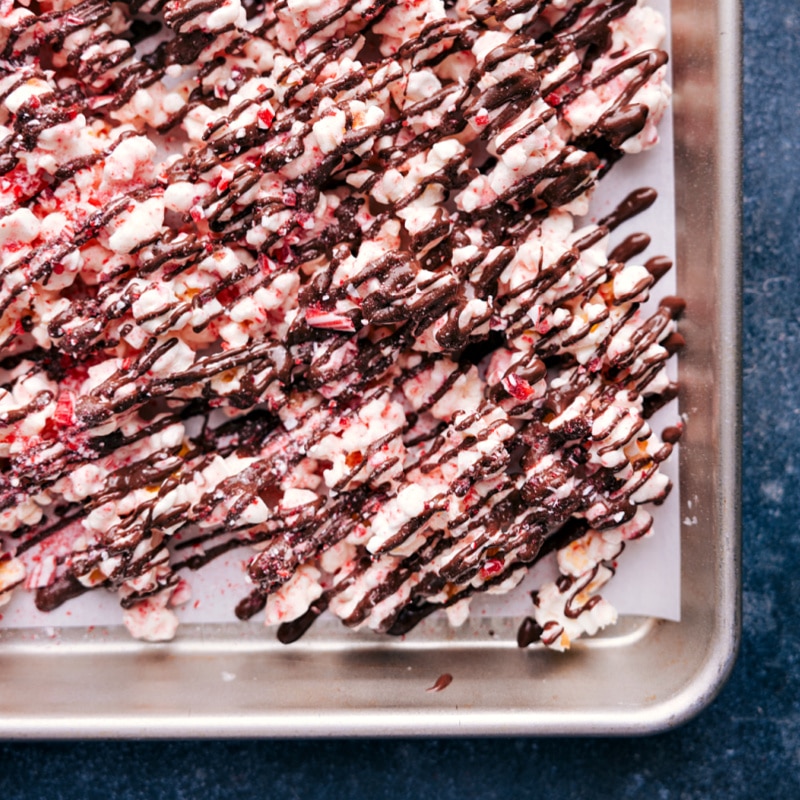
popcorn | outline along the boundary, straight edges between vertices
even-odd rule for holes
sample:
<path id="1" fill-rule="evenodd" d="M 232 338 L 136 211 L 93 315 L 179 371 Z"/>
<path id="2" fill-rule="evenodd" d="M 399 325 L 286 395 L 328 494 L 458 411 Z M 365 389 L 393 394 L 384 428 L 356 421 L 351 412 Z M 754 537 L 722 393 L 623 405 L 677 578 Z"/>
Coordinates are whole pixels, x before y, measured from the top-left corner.
<path id="1" fill-rule="evenodd" d="M 128 43 L 136 12 L 124 4 L 59 5 L 40 18 L 17 6 L 1 12 L 0 35 L 10 59 L 1 80 L 0 138 L 8 155 L 0 179 L 0 338 L 5 356 L 0 377 L 0 523 L 23 552 L 44 548 L 34 570 L 10 550 L 0 552 L 0 604 L 20 585 L 50 607 L 101 586 L 118 592 L 122 620 L 135 638 L 165 642 L 177 633 L 176 607 L 191 595 L 178 570 L 198 568 L 216 555 L 245 545 L 251 594 L 237 608 L 242 618 L 261 610 L 285 642 L 297 637 L 325 608 L 351 627 L 399 634 L 437 608 L 462 625 L 473 594 L 510 592 L 554 536 L 579 532 L 557 552 L 562 578 L 539 589 L 534 616 L 545 644 L 558 650 L 614 621 L 615 612 L 599 595 L 627 541 L 650 534 L 653 521 L 642 505 L 662 500 L 671 487 L 658 467 L 673 450 L 647 424 L 648 408 L 675 393 L 663 364 L 679 345 L 676 301 L 647 316 L 641 310 L 659 270 L 608 258 L 616 215 L 576 230 L 595 183 L 616 157 L 652 146 L 668 99 L 661 17 L 642 5 L 606 19 L 607 0 L 535 4 L 503 18 L 499 8 L 459 3 L 451 11 L 439 0 L 297 0 L 247 9 L 237 0 L 180 0 L 155 12 L 170 34 L 161 45 Z M 624 201 L 629 213 L 646 208 L 655 198 L 640 191 Z M 50 526 L 65 513 L 71 522 L 55 541 Z M 41 46 L 52 53 L 46 70 L 37 59 Z"/>
<path id="2" fill-rule="evenodd" d="M 25 578 L 25 568 L 22 562 L 18 558 L 14 558 L 10 553 L 0 548 L 0 607 L 8 603 L 15 588 L 22 584 Z"/>

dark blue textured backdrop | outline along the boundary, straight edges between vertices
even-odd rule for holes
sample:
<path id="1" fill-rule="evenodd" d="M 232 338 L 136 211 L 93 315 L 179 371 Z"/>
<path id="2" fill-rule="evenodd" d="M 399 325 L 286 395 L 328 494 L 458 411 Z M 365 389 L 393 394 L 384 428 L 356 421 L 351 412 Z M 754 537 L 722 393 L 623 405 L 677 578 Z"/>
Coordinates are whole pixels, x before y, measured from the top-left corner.
<path id="1" fill-rule="evenodd" d="M 108 798 L 127 799 L 267 797 L 284 798 L 506 798 L 523 796 L 645 798 L 800 798 L 800 628 L 796 608 L 800 587 L 800 491 L 796 483 L 800 466 L 800 246 L 800 8 L 795 0 L 745 0 L 744 45 L 744 423 L 743 512 L 744 530 L 744 636 L 741 655 L 730 682 L 712 707 L 678 731 L 643 740 L 512 740 L 425 741 L 0 744 L 0 789 L 4 798 Z"/>

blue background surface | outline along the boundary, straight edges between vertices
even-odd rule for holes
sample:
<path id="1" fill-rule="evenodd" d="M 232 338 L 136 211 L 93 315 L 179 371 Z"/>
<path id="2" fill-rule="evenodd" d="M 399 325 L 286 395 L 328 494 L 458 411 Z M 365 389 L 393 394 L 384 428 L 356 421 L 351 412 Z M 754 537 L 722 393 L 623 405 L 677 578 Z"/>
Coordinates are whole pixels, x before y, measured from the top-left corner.
<path id="1" fill-rule="evenodd" d="M 647 739 L 346 741 L 306 742 L 225 742 L 0 744 L 0 789 L 4 798 L 112 798 L 127 799 L 264 797 L 297 798 L 499 798 L 536 796 L 680 799 L 722 797 L 800 798 L 800 624 L 796 610 L 800 586 L 800 491 L 796 482 L 800 471 L 800 263 L 800 5 L 794 0 L 746 0 L 744 26 L 744 295 L 743 434 L 744 634 L 741 654 L 730 681 L 712 707 L 679 730 Z"/>

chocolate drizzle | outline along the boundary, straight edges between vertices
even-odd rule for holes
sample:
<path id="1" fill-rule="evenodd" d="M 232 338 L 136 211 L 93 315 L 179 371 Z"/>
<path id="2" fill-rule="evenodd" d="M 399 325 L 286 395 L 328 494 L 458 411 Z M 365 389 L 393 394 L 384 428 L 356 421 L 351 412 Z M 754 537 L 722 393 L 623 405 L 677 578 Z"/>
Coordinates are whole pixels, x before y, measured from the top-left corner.
<path id="1" fill-rule="evenodd" d="M 351 625 L 404 634 L 426 615 L 511 579 L 590 520 L 597 530 L 629 522 L 637 511 L 632 496 L 648 482 L 678 439 L 670 432 L 655 452 L 611 462 L 646 439 L 645 417 L 676 389 L 647 390 L 680 342 L 673 325 L 683 306 L 669 299 L 648 319 L 639 319 L 639 302 L 670 265 L 651 257 L 646 276 L 623 293 L 614 280 L 650 244 L 646 234 L 631 234 L 603 260 L 593 255 L 612 231 L 656 201 L 653 189 L 635 191 L 599 223 L 560 241 L 555 255 L 545 246 L 548 217 L 585 194 L 651 120 L 638 91 L 662 72 L 667 56 L 657 49 L 613 57 L 611 25 L 633 7 L 633 0 L 574 4 L 562 14 L 535 0 L 480 0 L 464 18 L 431 19 L 399 45 L 389 47 L 381 26 L 397 6 L 384 0 L 365 6 L 345 0 L 299 29 L 285 0 L 247 6 L 248 23 L 208 24 L 223 0 L 193 3 L 85 1 L 67 10 L 24 17 L 9 31 L 0 65 L 4 102 L 28 82 L 40 86 L 9 113 L 9 135 L 0 144 L 0 173 L 17 187 L 4 215 L 24 209 L 46 216 L 60 196 L 80 199 L 58 232 L 27 241 L 3 260 L 0 289 L 4 390 L 27 398 L 0 412 L 0 424 L 15 437 L 46 414 L 24 449 L 8 445 L 0 478 L 0 510 L 42 501 L 45 516 L 15 532 L 20 554 L 78 528 L 87 534 L 80 547 L 59 556 L 53 582 L 37 590 L 37 606 L 46 611 L 97 584 L 120 590 L 124 609 L 175 592 L 178 568 L 196 569 L 244 544 L 259 547 L 247 566 L 253 591 L 237 605 L 237 617 L 250 618 L 293 584 L 305 564 L 326 573 L 326 554 L 352 551 L 298 618 L 279 627 L 280 642 L 296 641 L 327 607 Z M 107 186 L 108 163 L 138 136 L 130 129 L 48 171 L 30 169 L 56 135 L 81 121 L 99 131 L 127 119 L 191 142 L 160 170 Z M 158 206 L 165 223 L 126 250 L 110 240 L 137 210 Z M 612 85 L 622 85 L 588 128 L 572 132 L 569 106 Z M 398 499 L 402 490 L 439 483 L 413 514 Z M 357 425 L 363 437 L 339 465 L 335 446 Z M 375 435 L 368 417 L 376 405 L 400 414 Z M 500 45 L 481 49 L 516 14 L 524 25 Z M 169 94 L 169 100 L 147 117 L 138 104 Z M 523 647 L 541 632 L 529 624 L 519 638 Z M 83 495 L 79 484 L 97 471 L 95 490 Z M 430 90 L 414 93 L 414 75 L 430 80 Z M 519 151 L 533 167 L 508 170 Z M 444 410 L 462 391 L 464 407 Z M 91 262 L 95 248 L 105 255 L 101 268 Z M 56 298 L 45 316 L 39 297 Z M 113 21 L 125 12 L 127 31 Z M 174 199 L 186 185 L 188 202 Z"/>

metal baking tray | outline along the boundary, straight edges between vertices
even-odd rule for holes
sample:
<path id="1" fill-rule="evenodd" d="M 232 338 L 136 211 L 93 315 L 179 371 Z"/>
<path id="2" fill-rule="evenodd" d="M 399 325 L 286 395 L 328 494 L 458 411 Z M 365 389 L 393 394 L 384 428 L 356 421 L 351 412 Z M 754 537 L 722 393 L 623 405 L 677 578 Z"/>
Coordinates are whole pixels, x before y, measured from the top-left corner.
<path id="1" fill-rule="evenodd" d="M 681 359 L 682 410 L 690 419 L 680 450 L 681 496 L 698 522 L 682 529 L 682 622 L 627 617 L 612 632 L 576 645 L 568 655 L 515 647 L 515 621 L 477 619 L 455 632 L 435 620 L 424 635 L 397 642 L 321 626 L 291 648 L 279 644 L 252 625 L 183 626 L 179 640 L 163 646 L 133 642 L 122 629 L 0 630 L 0 736 L 8 738 L 133 737 L 489 735 L 498 734 L 643 734 L 671 728 L 693 716 L 713 699 L 729 673 L 737 650 L 740 626 L 739 455 L 740 450 L 739 361 L 740 6 L 736 0 L 674 0 L 672 10 L 677 172 L 678 284 L 688 308 L 682 327 L 689 343 Z M 445 691 L 427 691 L 444 672 L 455 677 Z"/>

